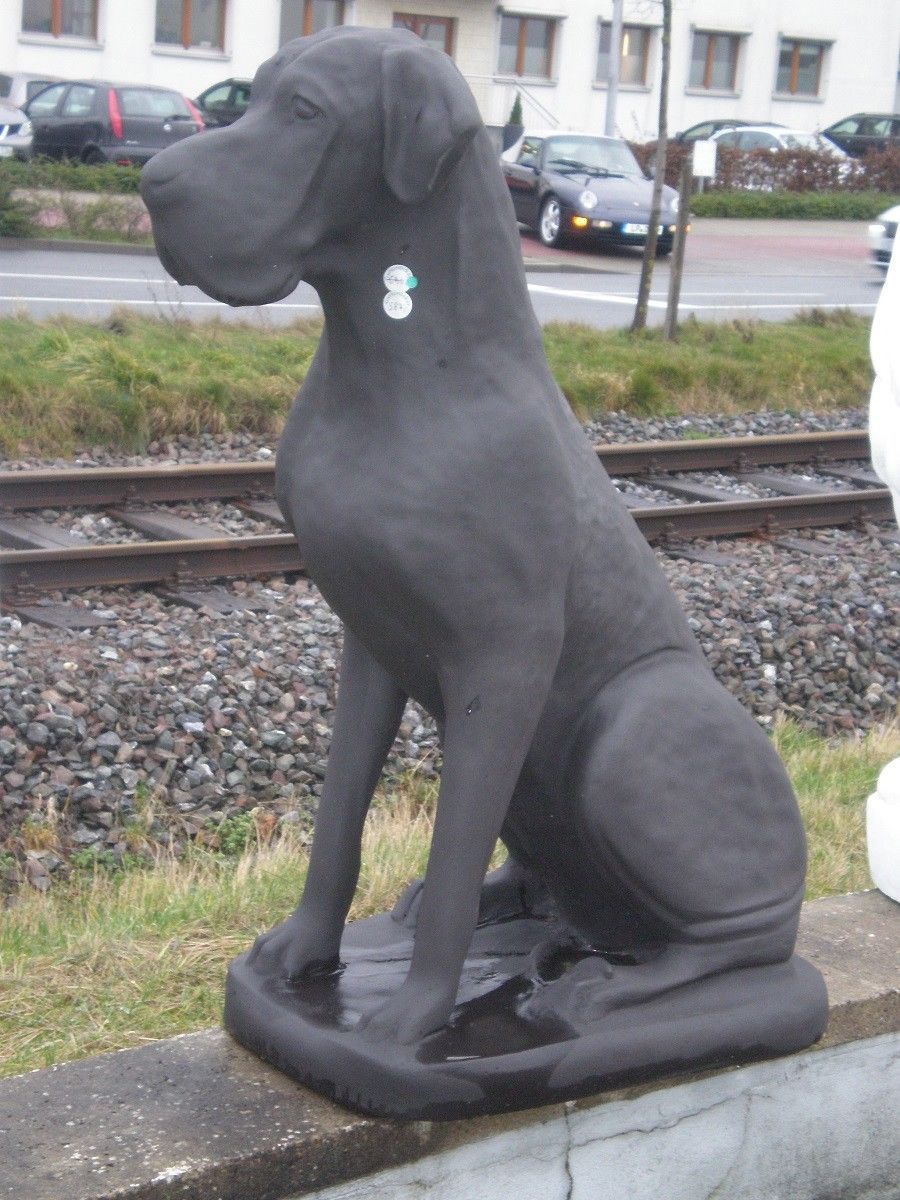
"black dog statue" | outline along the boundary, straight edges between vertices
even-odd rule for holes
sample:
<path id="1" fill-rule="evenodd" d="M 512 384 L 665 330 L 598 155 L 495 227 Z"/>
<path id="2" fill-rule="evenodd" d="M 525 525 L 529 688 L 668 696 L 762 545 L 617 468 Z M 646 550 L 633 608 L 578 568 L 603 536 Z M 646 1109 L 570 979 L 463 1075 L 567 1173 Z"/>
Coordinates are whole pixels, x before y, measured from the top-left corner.
<path id="1" fill-rule="evenodd" d="M 276 493 L 310 576 L 345 624 L 339 698 L 305 890 L 296 910 L 231 965 L 224 1020 L 236 1038 L 294 1077 L 361 1111 L 411 1118 L 454 1117 L 569 1098 L 638 1076 L 797 1050 L 820 1037 L 828 1011 L 822 977 L 793 953 L 804 882 L 805 842 L 795 798 L 778 758 L 754 720 L 715 680 L 656 562 L 551 376 L 527 290 L 517 229 L 494 149 L 466 84 L 450 60 L 406 31 L 342 28 L 290 42 L 258 70 L 247 115 L 233 125 L 179 142 L 150 160 L 141 180 L 160 256 L 172 276 L 234 306 L 280 300 L 306 279 L 320 294 L 326 329 L 279 443 Z M 444 757 L 427 875 L 409 888 L 392 913 L 344 926 L 359 872 L 361 831 L 374 788 L 410 696 L 436 719 Z M 485 875 L 498 836 L 509 851 L 505 866 Z"/>

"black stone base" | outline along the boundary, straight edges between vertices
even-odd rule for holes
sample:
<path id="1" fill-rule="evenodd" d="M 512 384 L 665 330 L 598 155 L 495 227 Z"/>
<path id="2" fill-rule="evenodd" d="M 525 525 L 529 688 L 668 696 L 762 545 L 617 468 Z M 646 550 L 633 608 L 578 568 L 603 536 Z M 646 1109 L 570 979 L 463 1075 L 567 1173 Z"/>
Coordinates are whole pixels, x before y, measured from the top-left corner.
<path id="1" fill-rule="evenodd" d="M 359 1014 L 383 1002 L 404 979 L 412 949 L 412 931 L 386 914 L 348 925 L 342 945 L 343 970 L 328 979 L 296 985 L 249 967 L 246 954 L 235 959 L 228 972 L 224 1024 L 236 1040 L 287 1075 L 344 1106 L 366 1114 L 407 1119 L 450 1119 L 525 1108 L 578 1097 L 621 1085 L 699 1067 L 736 1063 L 793 1052 L 811 1044 L 823 1033 L 827 1011 L 825 988 L 819 972 L 797 955 L 784 964 L 732 971 L 599 1016 L 553 1011 L 554 984 L 534 977 L 535 949 L 547 941 L 551 923 L 527 917 L 479 927 L 464 969 L 455 1011 L 448 1027 L 409 1047 L 374 1041 L 355 1029 Z M 610 966 L 598 956 L 596 984 L 600 995 Z"/>

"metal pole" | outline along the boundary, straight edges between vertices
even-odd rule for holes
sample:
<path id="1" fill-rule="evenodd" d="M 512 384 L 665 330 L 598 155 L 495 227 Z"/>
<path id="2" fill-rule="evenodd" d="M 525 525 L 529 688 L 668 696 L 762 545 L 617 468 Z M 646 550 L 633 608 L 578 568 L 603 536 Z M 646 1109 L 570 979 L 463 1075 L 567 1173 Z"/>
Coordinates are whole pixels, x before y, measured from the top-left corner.
<path id="1" fill-rule="evenodd" d="M 677 331 L 678 313 L 687 229 L 689 222 L 689 211 L 692 175 L 692 162 L 690 154 L 687 154 L 682 164 L 680 183 L 679 217 L 675 237 L 669 283 L 666 314 L 664 326 L 665 337 L 669 340 L 674 340 Z"/>
<path id="2" fill-rule="evenodd" d="M 615 123 L 620 74 L 621 47 L 622 41 L 624 0 L 613 0 L 613 13 L 610 37 L 610 58 L 604 131 L 605 135 L 611 137 L 615 136 Z"/>

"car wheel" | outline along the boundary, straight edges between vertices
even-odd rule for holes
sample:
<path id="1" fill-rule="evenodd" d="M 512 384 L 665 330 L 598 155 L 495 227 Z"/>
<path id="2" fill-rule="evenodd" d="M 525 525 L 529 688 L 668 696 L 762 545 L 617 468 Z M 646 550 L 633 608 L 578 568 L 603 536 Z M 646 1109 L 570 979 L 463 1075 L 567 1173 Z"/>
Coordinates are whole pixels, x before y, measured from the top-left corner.
<path id="1" fill-rule="evenodd" d="M 655 256 L 658 258 L 664 258 L 669 256 L 672 252 L 673 246 L 670 244 L 663 244 L 657 243 L 655 251 Z"/>
<path id="2" fill-rule="evenodd" d="M 562 225 L 562 213 L 559 201 L 556 197 L 551 195 L 544 200 L 541 208 L 538 226 L 538 233 L 540 241 L 546 246 L 551 247 L 559 246 L 563 240 Z"/>
<path id="3" fill-rule="evenodd" d="M 87 165 L 101 165 L 106 163 L 106 159 L 100 150 L 95 147 L 86 150 L 82 156 L 82 161 Z"/>

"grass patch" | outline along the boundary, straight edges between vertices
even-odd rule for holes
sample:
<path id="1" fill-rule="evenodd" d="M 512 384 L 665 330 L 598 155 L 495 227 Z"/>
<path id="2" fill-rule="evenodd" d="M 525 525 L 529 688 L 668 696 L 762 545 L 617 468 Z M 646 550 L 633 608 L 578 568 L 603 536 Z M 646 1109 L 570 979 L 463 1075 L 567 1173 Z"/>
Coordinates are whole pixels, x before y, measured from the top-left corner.
<path id="1" fill-rule="evenodd" d="M 43 896 L 26 889 L 0 930 L 0 1075 L 9 1075 L 218 1023 L 226 963 L 293 906 L 305 882 L 306 849 L 288 834 L 269 843 L 231 831 L 245 852 L 216 854 L 193 850 L 184 860 L 164 859 L 151 869 L 81 871 Z M 798 792 L 810 843 L 808 897 L 870 887 L 864 836 L 864 802 L 882 765 L 900 752 L 900 728 L 883 729 L 857 739 L 826 740 L 786 722 L 777 726 L 773 736 Z M 351 916 L 360 917 L 389 908 L 404 886 L 423 872 L 431 835 L 436 785 L 411 775 L 375 803 L 366 826 L 361 877 Z"/>
<path id="2" fill-rule="evenodd" d="M 240 430 L 275 437 L 313 355 L 322 326 L 313 320 L 270 329 L 218 322 L 196 325 L 183 319 L 161 289 L 158 317 L 144 317 L 122 310 L 103 325 L 62 318 L 39 322 L 23 317 L 0 319 L 0 453 L 64 455 L 91 444 L 138 452 L 156 438 Z M 696 412 L 734 412 L 764 408 L 788 410 L 858 406 L 870 392 L 869 321 L 848 312 L 814 311 L 784 323 L 738 321 L 712 325 L 686 320 L 674 344 L 653 329 L 635 337 L 624 330 L 598 331 L 585 326 L 556 324 L 545 327 L 544 340 L 551 368 L 569 402 L 582 419 L 616 409 L 646 416 Z"/>
<path id="3" fill-rule="evenodd" d="M 766 218 L 853 220 L 871 220 L 884 211 L 900 202 L 900 196 L 886 192 L 822 191 L 806 191 L 711 190 L 691 196 L 690 208 L 692 215 L 699 217 Z"/>

